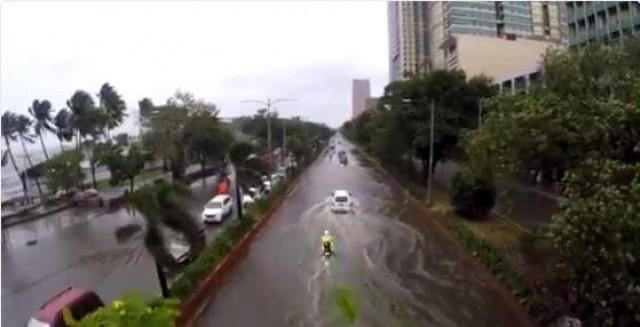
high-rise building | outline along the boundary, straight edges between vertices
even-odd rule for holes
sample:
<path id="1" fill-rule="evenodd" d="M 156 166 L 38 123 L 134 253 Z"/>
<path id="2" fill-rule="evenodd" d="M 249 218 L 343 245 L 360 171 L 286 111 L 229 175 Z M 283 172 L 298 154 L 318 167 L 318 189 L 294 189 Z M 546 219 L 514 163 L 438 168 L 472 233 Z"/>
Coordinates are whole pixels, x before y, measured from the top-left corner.
<path id="1" fill-rule="evenodd" d="M 568 33 L 570 46 L 579 46 L 594 42 L 620 42 L 634 33 L 640 32 L 640 2 L 636 1 L 622 1 L 618 2 L 614 1 L 610 2 L 600 1 L 591 2 L 585 1 L 571 1 L 566 3 Z"/>
<path id="2" fill-rule="evenodd" d="M 368 79 L 354 79 L 352 86 L 352 118 L 356 118 L 358 116 L 367 109 L 366 107 L 367 101 L 370 97 L 370 84 Z"/>
<path id="3" fill-rule="evenodd" d="M 523 2 L 488 1 L 476 2 L 451 1 L 449 2 L 425 2 L 426 9 L 419 12 L 427 15 L 414 21 L 420 21 L 422 26 L 426 26 L 426 32 L 422 33 L 426 39 L 423 46 L 426 52 L 412 61 L 422 60 L 426 61 L 421 67 L 425 67 L 426 72 L 437 69 L 462 69 L 470 76 L 484 74 L 494 78 L 502 78 L 536 64 L 547 49 L 552 46 L 561 46 L 567 41 L 564 5 L 551 2 Z M 399 2 L 389 6 L 391 80 L 401 79 L 404 75 L 396 73 L 401 65 L 394 65 L 394 49 L 412 49 L 417 43 L 410 38 L 401 37 L 409 33 L 404 30 L 412 28 L 399 23 L 398 17 L 404 17 L 396 12 L 407 2 Z M 410 65 L 405 65 L 404 71 L 410 73 L 424 73 Z M 413 62 L 405 59 L 399 62 Z M 419 25 L 409 24 L 414 28 Z M 406 55 L 413 54 L 407 50 Z"/>
<path id="4" fill-rule="evenodd" d="M 404 78 L 405 73 L 416 74 L 428 72 L 428 39 L 427 12 L 428 2 L 422 2 L 402 1 L 400 2 L 388 2 L 389 53 L 390 60 L 389 64 L 390 80 L 398 80 Z"/>

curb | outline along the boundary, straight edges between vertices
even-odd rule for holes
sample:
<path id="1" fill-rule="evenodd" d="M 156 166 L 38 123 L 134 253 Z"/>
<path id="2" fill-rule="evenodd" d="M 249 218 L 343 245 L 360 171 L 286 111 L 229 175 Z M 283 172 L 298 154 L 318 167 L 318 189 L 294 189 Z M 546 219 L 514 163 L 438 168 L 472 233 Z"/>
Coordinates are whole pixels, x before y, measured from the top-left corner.
<path id="1" fill-rule="evenodd" d="M 428 209 L 406 189 L 398 182 L 396 178 L 380 165 L 378 161 L 360 148 L 360 146 L 349 140 L 353 144 L 355 149 L 385 175 L 391 180 L 393 184 L 401 190 L 408 199 L 418 206 L 422 212 L 426 213 L 428 219 L 433 222 L 447 238 L 451 240 L 462 254 L 460 258 L 473 264 L 481 275 L 481 279 L 488 284 L 489 288 L 493 290 L 504 299 L 504 304 L 514 312 L 520 319 L 518 326 L 523 326 L 532 327 L 537 325 L 527 311 L 522 306 L 518 304 L 518 300 L 497 278 L 484 264 L 471 255 L 461 242 L 455 237 L 441 221 L 428 217 L 430 215 L 437 215 Z"/>
<path id="2" fill-rule="evenodd" d="M 196 290 L 184 301 L 180 304 L 180 314 L 176 319 L 176 326 L 185 327 L 190 327 L 199 318 L 201 314 L 214 297 L 219 289 L 228 273 L 247 255 L 254 240 L 279 209 L 292 192 L 296 190 L 302 178 L 308 169 L 312 167 L 322 156 L 322 151 L 315 160 L 304 169 L 287 188 L 285 192 L 277 198 L 269 210 L 259 217 L 249 231 L 232 248 L 208 275 L 200 283 Z"/>

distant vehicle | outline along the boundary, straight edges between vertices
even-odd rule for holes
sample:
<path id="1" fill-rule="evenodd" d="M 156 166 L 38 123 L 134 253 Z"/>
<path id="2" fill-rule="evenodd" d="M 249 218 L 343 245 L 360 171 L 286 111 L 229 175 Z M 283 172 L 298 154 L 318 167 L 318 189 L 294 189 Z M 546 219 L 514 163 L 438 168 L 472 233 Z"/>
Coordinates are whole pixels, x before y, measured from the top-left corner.
<path id="1" fill-rule="evenodd" d="M 332 193 L 332 197 L 331 201 L 330 206 L 331 211 L 336 213 L 340 212 L 347 213 L 352 211 L 353 204 L 353 200 L 351 194 L 344 190 L 337 190 Z"/>
<path id="2" fill-rule="evenodd" d="M 276 184 L 284 180 L 285 176 L 283 173 L 275 173 L 271 175 L 271 180 L 273 184 Z"/>
<path id="3" fill-rule="evenodd" d="M 272 184 L 271 181 L 267 180 L 266 180 L 264 181 L 263 182 L 263 187 L 266 193 L 270 193 L 272 188 Z"/>
<path id="4" fill-rule="evenodd" d="M 252 187 L 248 188 L 248 195 L 249 195 L 255 200 L 262 198 L 265 194 L 260 190 L 260 188 L 255 187 Z"/>
<path id="5" fill-rule="evenodd" d="M 243 207 L 247 207 L 247 206 L 255 203 L 255 202 L 254 198 L 250 195 L 249 194 L 245 194 L 243 195 L 242 196 L 242 203 Z"/>
<path id="6" fill-rule="evenodd" d="M 221 194 L 223 195 L 217 195 L 206 204 L 205 203 L 204 209 L 201 215 L 202 221 L 206 223 L 218 223 L 222 222 L 223 218 L 231 213 L 233 205 L 231 199 L 230 195 Z"/>
<path id="7" fill-rule="evenodd" d="M 95 292 L 73 287 L 69 287 L 53 297 L 43 304 L 38 311 L 26 324 L 27 327 L 63 327 L 67 326 L 64 321 L 63 316 L 63 308 L 68 308 L 75 320 L 79 320 L 94 311 L 104 306 L 103 302 Z"/>
<path id="8" fill-rule="evenodd" d="M 221 177 L 216 187 L 216 192 L 214 195 L 228 195 L 230 191 L 230 181 L 228 177 L 224 176 L 225 177 Z"/>
<path id="9" fill-rule="evenodd" d="M 190 259 L 189 255 L 190 250 L 190 246 L 181 242 L 177 240 L 171 240 L 169 246 L 169 251 L 177 263 L 182 264 L 187 263 Z"/>
<path id="10" fill-rule="evenodd" d="M 348 162 L 347 156 L 345 151 L 341 150 L 338 154 L 339 162 L 344 165 L 346 165 Z"/>

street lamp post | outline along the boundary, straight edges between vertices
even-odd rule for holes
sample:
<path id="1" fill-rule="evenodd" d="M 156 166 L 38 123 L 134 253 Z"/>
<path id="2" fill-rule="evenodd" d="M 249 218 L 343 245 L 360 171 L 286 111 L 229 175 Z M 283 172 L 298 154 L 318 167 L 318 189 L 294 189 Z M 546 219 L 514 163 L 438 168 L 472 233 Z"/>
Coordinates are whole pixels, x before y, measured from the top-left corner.
<path id="1" fill-rule="evenodd" d="M 271 174 L 272 168 L 272 151 L 271 130 L 271 108 L 274 104 L 282 102 L 287 102 L 287 101 L 291 102 L 298 101 L 295 99 L 280 98 L 278 99 L 272 100 L 268 97 L 266 101 L 258 100 L 243 100 L 242 103 L 257 103 L 266 106 L 267 114 L 267 126 L 268 158 L 269 170 Z"/>

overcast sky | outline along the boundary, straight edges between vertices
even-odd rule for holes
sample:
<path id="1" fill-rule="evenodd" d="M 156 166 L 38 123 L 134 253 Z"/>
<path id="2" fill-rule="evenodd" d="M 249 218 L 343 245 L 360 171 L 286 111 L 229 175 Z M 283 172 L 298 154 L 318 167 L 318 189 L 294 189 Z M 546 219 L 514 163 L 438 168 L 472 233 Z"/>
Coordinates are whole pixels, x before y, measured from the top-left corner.
<path id="1" fill-rule="evenodd" d="M 144 97 L 150 97 L 156 104 L 163 103 L 179 88 L 216 103 L 221 107 L 221 117 L 232 117 L 255 112 L 257 106 L 239 103 L 244 99 L 297 98 L 299 103 L 283 104 L 277 108 L 284 116 L 298 115 L 336 127 L 351 116 L 351 81 L 355 78 L 370 78 L 373 96 L 379 95 L 388 80 L 386 2 L 292 2 L 260 2 L 108 1 L 79 2 L 35 1 L 21 2 L 2 2 L 0 24 L 0 109 L 24 113 L 34 99 L 49 99 L 56 110 L 62 108 L 75 90 L 80 89 L 96 94 L 104 82 L 110 82 L 124 98 L 131 116 L 137 115 L 137 102 Z M 135 132 L 138 128 L 133 118 L 128 120 L 120 130 Z"/>

